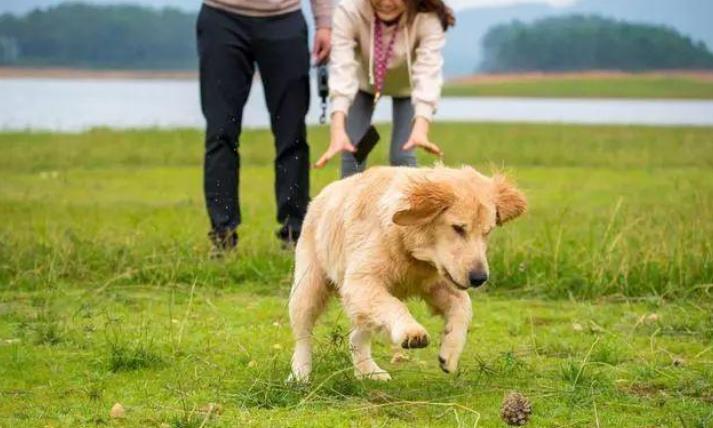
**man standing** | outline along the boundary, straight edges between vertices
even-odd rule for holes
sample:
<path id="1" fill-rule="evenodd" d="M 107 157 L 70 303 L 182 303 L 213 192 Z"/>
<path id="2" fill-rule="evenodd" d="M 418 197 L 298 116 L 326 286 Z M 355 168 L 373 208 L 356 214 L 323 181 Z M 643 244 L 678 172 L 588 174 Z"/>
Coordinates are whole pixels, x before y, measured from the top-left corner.
<path id="1" fill-rule="evenodd" d="M 204 188 L 207 208 L 211 224 L 210 237 L 217 255 L 237 246 L 238 236 L 236 230 L 241 221 L 238 191 L 240 160 L 238 151 L 243 109 L 249 93 L 257 65 L 262 80 L 276 148 L 275 169 L 275 187 L 277 206 L 277 219 L 281 226 L 276 235 L 287 244 L 297 241 L 309 199 L 309 149 L 306 139 L 305 117 L 309 106 L 309 75 L 310 59 L 307 37 L 307 26 L 301 11 L 300 0 L 204 0 L 197 22 L 197 37 L 200 62 L 200 82 L 202 110 L 207 122 L 205 141 Z M 311 0 L 316 27 L 313 52 L 315 63 L 326 63 L 330 49 L 332 0 Z"/>

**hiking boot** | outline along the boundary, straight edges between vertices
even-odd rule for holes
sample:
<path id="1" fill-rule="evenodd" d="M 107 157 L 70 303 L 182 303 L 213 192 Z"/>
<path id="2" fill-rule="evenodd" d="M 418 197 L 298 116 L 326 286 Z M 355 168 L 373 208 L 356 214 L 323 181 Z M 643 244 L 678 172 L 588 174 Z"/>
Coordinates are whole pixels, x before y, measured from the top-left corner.
<path id="1" fill-rule="evenodd" d="M 234 230 L 227 229 L 225 230 L 214 230 L 208 233 L 212 244 L 211 254 L 211 258 L 222 258 L 227 253 L 235 249 L 238 243 L 238 233 Z"/>

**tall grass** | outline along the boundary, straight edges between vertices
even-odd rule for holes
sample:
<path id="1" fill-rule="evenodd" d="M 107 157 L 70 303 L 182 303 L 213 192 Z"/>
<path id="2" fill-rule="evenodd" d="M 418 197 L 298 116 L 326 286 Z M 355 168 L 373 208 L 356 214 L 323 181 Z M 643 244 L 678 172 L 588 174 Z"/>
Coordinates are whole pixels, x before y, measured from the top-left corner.
<path id="1" fill-rule="evenodd" d="M 244 223 L 238 252 L 220 263 L 208 259 L 207 227 L 201 193 L 201 133 L 193 130 L 120 132 L 97 130 L 81 134 L 0 134 L 0 218 L 0 287 L 31 289 L 68 285 L 89 285 L 100 288 L 115 285 L 148 284 L 158 285 L 189 284 L 229 288 L 240 287 L 263 293 L 287 293 L 293 258 L 274 240 L 274 204 L 272 194 L 272 139 L 267 131 L 246 131 L 241 142 Z M 653 128 L 464 124 L 438 124 L 432 137 L 444 147 L 447 165 L 472 164 L 484 171 L 504 167 L 521 185 L 530 199 L 530 214 L 497 232 L 490 249 L 493 278 L 490 290 L 555 297 L 591 298 L 605 296 L 709 297 L 713 292 L 713 221 L 713 128 Z M 312 173 L 314 193 L 337 176 L 336 167 Z M 326 146 L 325 129 L 312 129 L 313 156 Z M 377 149 L 372 163 L 384 163 L 384 147 Z"/>

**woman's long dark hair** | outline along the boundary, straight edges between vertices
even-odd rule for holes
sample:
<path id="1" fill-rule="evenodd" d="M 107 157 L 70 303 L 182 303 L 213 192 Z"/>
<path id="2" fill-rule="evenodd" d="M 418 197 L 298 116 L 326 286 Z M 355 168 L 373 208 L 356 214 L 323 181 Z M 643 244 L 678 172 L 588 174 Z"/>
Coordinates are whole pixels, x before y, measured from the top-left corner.
<path id="1" fill-rule="evenodd" d="M 455 25 L 455 17 L 452 9 L 445 4 L 444 0 L 406 0 L 407 10 L 409 20 L 413 19 L 417 13 L 434 13 L 438 16 L 444 31 Z"/>

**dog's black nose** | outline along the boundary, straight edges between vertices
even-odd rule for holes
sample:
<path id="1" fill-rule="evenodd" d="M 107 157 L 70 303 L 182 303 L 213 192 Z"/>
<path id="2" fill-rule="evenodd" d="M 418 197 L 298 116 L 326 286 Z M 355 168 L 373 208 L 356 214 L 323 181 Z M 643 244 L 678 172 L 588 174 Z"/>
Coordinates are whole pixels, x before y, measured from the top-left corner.
<path id="1" fill-rule="evenodd" d="M 488 279 L 488 274 L 482 271 L 471 271 L 469 274 L 469 280 L 471 287 L 477 288 L 478 287 L 484 284 Z"/>

